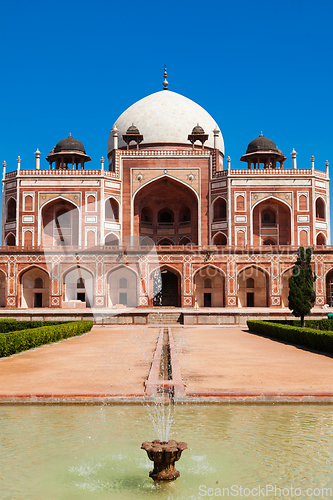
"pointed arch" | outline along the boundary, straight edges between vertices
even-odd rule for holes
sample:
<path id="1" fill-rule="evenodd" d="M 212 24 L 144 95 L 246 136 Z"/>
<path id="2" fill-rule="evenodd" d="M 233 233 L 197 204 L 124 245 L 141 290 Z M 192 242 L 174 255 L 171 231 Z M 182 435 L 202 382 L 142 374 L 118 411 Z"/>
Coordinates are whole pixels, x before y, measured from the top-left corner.
<path id="1" fill-rule="evenodd" d="M 7 276 L 5 272 L 6 271 L 0 270 L 0 308 L 2 308 L 6 307 L 6 290 Z"/>
<path id="2" fill-rule="evenodd" d="M 5 246 L 16 246 L 16 239 L 15 235 L 11 232 L 7 234 L 5 240 Z"/>
<path id="3" fill-rule="evenodd" d="M 250 228 L 250 244 L 261 246 L 264 240 L 269 237 L 276 241 L 276 245 L 286 245 L 293 244 L 294 235 L 293 234 L 294 223 L 291 214 L 291 206 L 284 200 L 279 198 L 272 194 L 257 201 L 251 209 Z M 268 209 L 271 212 L 266 214 L 270 216 L 266 221 L 261 217 Z"/>
<path id="4" fill-rule="evenodd" d="M 212 209 L 213 213 L 213 217 L 212 217 L 214 222 L 221 221 L 225 221 L 227 217 L 227 203 L 226 199 L 222 196 L 219 196 L 213 200 Z"/>
<path id="5" fill-rule="evenodd" d="M 326 245 L 326 236 L 323 232 L 319 232 L 316 236 L 316 245 Z"/>
<path id="6" fill-rule="evenodd" d="M 107 196 L 109 197 L 105 199 L 105 220 L 113 221 L 117 222 L 119 221 L 120 205 L 119 201 L 113 196 Z"/>
<path id="7" fill-rule="evenodd" d="M 208 264 L 200 267 L 194 274 L 195 296 L 196 304 L 200 307 L 225 307 L 225 275 L 223 271 L 216 266 Z"/>
<path id="8" fill-rule="evenodd" d="M 288 307 L 289 302 L 288 298 L 289 294 L 289 281 L 292 274 L 294 265 L 292 265 L 283 271 L 281 276 L 281 280 L 282 290 L 281 297 L 282 307 Z"/>
<path id="9" fill-rule="evenodd" d="M 318 196 L 315 201 L 315 209 L 316 219 L 326 220 L 326 203 L 322 196 Z"/>
<path id="10" fill-rule="evenodd" d="M 113 232 L 109 232 L 105 237 L 104 244 L 106 246 L 116 246 L 116 247 L 120 246 L 120 240 L 118 235 Z"/>
<path id="11" fill-rule="evenodd" d="M 227 235 L 224 233 L 220 231 L 214 235 L 213 238 L 213 244 L 219 246 L 227 246 L 228 242 Z"/>
<path id="12" fill-rule="evenodd" d="M 16 220 L 16 213 L 17 203 L 15 198 L 11 196 L 7 201 L 6 206 L 6 222 L 10 222 Z"/>
<path id="13" fill-rule="evenodd" d="M 120 305 L 128 307 L 137 307 L 138 303 L 138 285 L 140 281 L 138 274 L 136 271 L 128 266 L 121 265 L 111 270 L 107 273 L 108 295 L 109 307 Z"/>
<path id="14" fill-rule="evenodd" d="M 38 244 L 42 243 L 44 247 L 50 247 L 63 246 L 68 247 L 75 246 L 79 246 L 81 239 L 81 209 L 77 203 L 61 195 L 45 202 L 39 209 L 38 228 Z"/>
<path id="15" fill-rule="evenodd" d="M 237 275 L 238 289 L 238 299 L 240 307 L 268 307 L 269 303 L 269 275 L 267 271 L 259 266 L 255 265 L 247 265 L 240 269 Z M 247 288 L 248 278 L 252 278 L 254 281 L 254 288 L 251 281 L 251 288 Z"/>
<path id="16" fill-rule="evenodd" d="M 18 281 L 21 285 L 20 290 L 21 288 L 20 307 L 25 308 L 43 308 L 49 306 L 49 285 L 50 277 L 48 271 L 40 266 L 33 264 L 35 265 L 30 265 L 21 270 L 18 276 Z M 37 286 L 40 283 L 41 279 L 43 283 L 43 287 Z"/>
<path id="17" fill-rule="evenodd" d="M 62 281 L 65 286 L 65 293 L 64 302 L 79 301 L 86 305 L 88 308 L 94 306 L 94 273 L 89 269 L 80 265 L 72 266 L 68 269 L 65 270 L 62 276 Z M 80 285 L 84 282 L 84 288 Z"/>
<path id="18" fill-rule="evenodd" d="M 180 271 L 172 266 L 168 265 L 163 265 L 152 270 L 150 274 L 150 291 L 149 296 L 153 298 L 151 301 L 153 306 L 169 306 L 180 307 L 181 303 L 181 285 L 182 275 Z"/>

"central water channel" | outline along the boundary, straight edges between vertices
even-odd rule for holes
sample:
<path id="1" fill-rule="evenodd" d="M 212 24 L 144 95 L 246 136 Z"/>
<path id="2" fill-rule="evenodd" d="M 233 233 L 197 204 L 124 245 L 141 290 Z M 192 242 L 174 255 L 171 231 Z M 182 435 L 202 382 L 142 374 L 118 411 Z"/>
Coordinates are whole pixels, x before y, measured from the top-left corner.
<path id="1" fill-rule="evenodd" d="M 46 406 L 0 406 L 0 500 L 46 500 L 104 499 L 121 500 L 152 499 L 171 500 L 209 498 L 208 493 L 225 488 L 224 498 L 255 498 L 232 494 L 246 488 L 271 485 L 281 488 L 301 488 L 302 495 L 277 497 L 274 493 L 261 498 L 310 498 L 306 492 L 310 487 L 316 494 L 312 498 L 329 498 L 326 494 L 319 494 L 323 488 L 333 487 L 333 424 L 332 405 L 175 405 L 171 438 L 188 442 L 188 447 L 177 464 L 181 476 L 175 482 L 157 485 L 147 476 L 152 466 L 141 446 L 141 442 L 157 438 L 151 419 L 151 408 L 135 404 L 107 406 Z"/>

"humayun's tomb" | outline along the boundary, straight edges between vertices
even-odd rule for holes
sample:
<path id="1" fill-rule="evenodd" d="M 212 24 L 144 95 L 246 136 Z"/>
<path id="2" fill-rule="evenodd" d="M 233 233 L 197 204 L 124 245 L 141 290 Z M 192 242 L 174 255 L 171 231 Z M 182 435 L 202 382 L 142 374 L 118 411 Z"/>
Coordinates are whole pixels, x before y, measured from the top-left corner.
<path id="1" fill-rule="evenodd" d="M 224 159 L 224 142 L 217 123 L 202 107 L 185 97 L 169 90 L 165 78 L 164 89 L 140 100 L 124 111 L 114 124 L 110 133 L 107 148 L 108 161 L 100 160 L 94 169 L 86 168 L 90 159 L 82 143 L 70 136 L 57 143 L 43 161 L 37 149 L 33 165 L 28 169 L 21 168 L 19 156 L 16 171 L 6 172 L 6 162 L 3 163 L 3 196 L 2 245 L 0 249 L 0 308 L 136 308 L 162 306 L 189 308 L 238 308 L 259 307 L 282 308 L 288 306 L 289 279 L 299 246 L 312 246 L 314 250 L 312 261 L 316 275 L 316 306 L 332 305 L 333 255 L 330 243 L 329 177 L 328 162 L 322 171 L 315 169 L 314 158 L 309 159 L 309 168 L 297 165 L 296 150 L 291 151 L 290 168 L 283 167 L 286 158 L 273 141 L 261 134 L 249 143 L 242 158 L 243 168 L 231 168 L 231 158 Z"/>

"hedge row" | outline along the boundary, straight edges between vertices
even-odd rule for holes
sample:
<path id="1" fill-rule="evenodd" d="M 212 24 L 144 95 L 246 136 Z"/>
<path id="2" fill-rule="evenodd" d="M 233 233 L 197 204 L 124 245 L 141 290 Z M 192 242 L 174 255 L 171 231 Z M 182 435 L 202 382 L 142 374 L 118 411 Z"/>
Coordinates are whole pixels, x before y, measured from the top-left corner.
<path id="1" fill-rule="evenodd" d="M 259 321 L 249 320 L 247 323 L 248 327 L 251 332 L 277 339 L 301 346 L 328 353 L 333 353 L 333 332 L 331 331 L 318 330 L 305 327 L 303 328 L 295 326 L 285 325 L 264 321 Z"/>
<path id="2" fill-rule="evenodd" d="M 4 333 L 0 333 L 0 357 L 5 357 L 20 352 L 37 347 L 41 345 L 59 341 L 60 340 L 80 335 L 89 331 L 90 331 L 93 325 L 93 321 L 79 321 L 77 322 L 71 322 L 54 325 L 46 326 L 18 331 Z"/>
<path id="3" fill-rule="evenodd" d="M 333 331 L 333 320 L 325 318 L 326 319 L 316 320 L 305 320 L 305 327 L 313 329 L 316 329 L 328 331 Z M 301 326 L 301 322 L 302 321 L 294 319 L 296 320 L 270 320 L 269 322 L 273 323 L 278 324 L 293 326 Z"/>
<path id="4" fill-rule="evenodd" d="M 2 318 L 0 321 L 0 333 L 4 333 L 23 330 L 37 328 L 43 326 L 48 326 L 62 324 L 70 322 L 68 321 L 17 321 L 16 319 L 8 318 Z"/>

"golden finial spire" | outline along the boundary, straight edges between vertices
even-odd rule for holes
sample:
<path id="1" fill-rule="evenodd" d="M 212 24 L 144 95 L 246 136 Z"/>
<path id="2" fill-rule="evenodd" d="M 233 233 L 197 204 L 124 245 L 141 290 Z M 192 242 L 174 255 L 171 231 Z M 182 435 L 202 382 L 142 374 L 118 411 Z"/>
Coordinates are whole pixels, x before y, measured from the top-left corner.
<path id="1" fill-rule="evenodd" d="M 168 82 L 166 78 L 167 78 L 167 69 L 165 65 L 164 70 L 164 77 L 163 86 L 163 90 L 168 90 Z"/>

